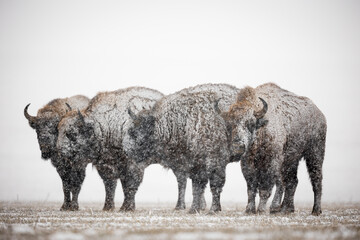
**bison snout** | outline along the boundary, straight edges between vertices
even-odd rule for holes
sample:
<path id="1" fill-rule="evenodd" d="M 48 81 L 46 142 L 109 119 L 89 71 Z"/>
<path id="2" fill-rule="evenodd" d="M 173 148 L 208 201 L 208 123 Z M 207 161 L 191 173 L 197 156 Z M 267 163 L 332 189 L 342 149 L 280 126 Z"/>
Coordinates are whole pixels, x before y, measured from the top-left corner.
<path id="1" fill-rule="evenodd" d="M 44 159 L 48 159 L 52 156 L 53 152 L 50 146 L 46 145 L 42 144 L 44 145 L 40 145 L 41 157 Z"/>
<path id="2" fill-rule="evenodd" d="M 49 159 L 51 157 L 51 153 L 49 152 L 42 152 L 41 155 L 43 159 Z"/>
<path id="3" fill-rule="evenodd" d="M 234 143 L 232 147 L 233 147 L 233 152 L 237 154 L 243 154 L 245 151 L 245 145 L 240 143 Z"/>

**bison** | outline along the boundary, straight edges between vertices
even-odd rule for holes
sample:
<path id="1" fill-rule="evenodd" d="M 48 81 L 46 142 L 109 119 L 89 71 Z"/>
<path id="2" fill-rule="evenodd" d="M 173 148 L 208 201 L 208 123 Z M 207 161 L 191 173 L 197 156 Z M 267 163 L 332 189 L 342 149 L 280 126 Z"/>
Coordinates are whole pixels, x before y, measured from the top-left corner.
<path id="1" fill-rule="evenodd" d="M 38 110 L 37 116 L 31 116 L 28 112 L 29 103 L 24 110 L 24 114 L 31 127 L 36 130 L 37 136 L 42 158 L 46 160 L 51 158 L 51 163 L 56 169 L 62 180 L 64 197 L 64 201 L 61 210 L 78 210 L 78 197 L 85 175 L 85 169 L 74 169 L 62 158 L 58 156 L 56 149 L 56 142 L 58 135 L 57 126 L 65 114 L 73 109 L 83 109 L 88 105 L 89 100 L 86 96 L 77 95 L 72 97 L 59 99 L 54 99 L 42 108 Z"/>
<path id="2" fill-rule="evenodd" d="M 321 214 L 322 174 L 322 167 L 324 158 L 327 124 L 323 114 L 310 99 L 296 95 L 279 87 L 271 82 L 254 88 L 246 87 L 239 92 L 236 103 L 231 106 L 228 112 L 222 114 L 230 129 L 231 149 L 241 155 L 241 168 L 247 183 L 248 193 L 248 204 L 245 211 L 252 213 L 256 213 L 255 197 L 258 190 L 261 199 L 257 210 L 263 213 L 268 198 L 275 183 L 278 187 L 269 212 L 276 212 L 289 213 L 294 212 L 294 195 L 298 183 L 297 172 L 299 161 L 304 157 L 314 193 L 314 202 L 312 214 L 317 215 Z M 282 203 L 283 190 L 285 191 Z"/>
<path id="3" fill-rule="evenodd" d="M 112 210 L 115 208 L 114 201 L 114 196 L 118 178 L 121 181 L 124 194 L 124 201 L 120 210 L 125 211 L 131 211 L 135 209 L 135 195 L 142 180 L 145 167 L 150 164 L 147 162 L 137 163 L 126 155 L 123 149 L 122 141 L 132 120 L 128 112 L 129 107 L 135 114 L 142 110 L 150 109 L 163 95 L 158 91 L 142 87 L 131 87 L 129 88 L 108 92 L 102 92 L 98 94 L 90 101 L 89 105 L 85 110 L 76 112 L 69 112 L 61 121 L 58 126 L 59 135 L 57 141 L 57 149 L 61 157 L 65 159 L 75 168 L 80 168 L 88 162 L 84 159 L 89 159 L 96 168 L 104 183 L 106 193 L 105 202 L 103 210 Z"/>
<path id="4" fill-rule="evenodd" d="M 140 164 L 145 162 L 158 163 L 166 168 L 170 168 L 177 175 L 189 177 L 192 179 L 193 193 L 193 201 L 189 213 L 199 212 L 203 208 L 202 203 L 204 190 L 208 181 L 210 181 L 212 196 L 212 205 L 209 213 L 213 213 L 221 210 L 220 197 L 225 180 L 225 169 L 231 158 L 226 123 L 217 112 L 217 108 L 224 110 L 229 108 L 231 104 L 235 101 L 238 89 L 232 86 L 224 84 L 207 84 L 185 89 L 164 97 L 156 103 L 152 109 L 139 112 L 139 114 L 134 114 L 130 108 L 129 112 L 133 119 L 132 124 L 124 138 L 124 148 L 128 156 Z"/>

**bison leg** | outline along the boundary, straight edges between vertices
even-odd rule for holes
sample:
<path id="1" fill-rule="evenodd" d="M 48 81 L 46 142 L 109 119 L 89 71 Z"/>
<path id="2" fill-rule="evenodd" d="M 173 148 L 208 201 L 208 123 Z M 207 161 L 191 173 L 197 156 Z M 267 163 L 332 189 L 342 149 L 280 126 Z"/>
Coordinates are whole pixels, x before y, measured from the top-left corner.
<path id="1" fill-rule="evenodd" d="M 80 190 L 80 188 L 76 188 L 78 189 L 73 189 L 75 190 L 71 191 L 72 195 L 72 199 L 70 209 L 71 211 L 75 211 L 79 210 L 78 197 Z"/>
<path id="2" fill-rule="evenodd" d="M 314 194 L 314 203 L 313 207 L 312 214 L 316 216 L 320 215 L 322 213 L 321 206 L 322 184 L 322 166 L 324 157 L 325 143 L 320 141 L 320 143 L 318 144 L 314 144 L 312 149 L 309 154 L 305 157 L 307 169 L 309 174 Z M 317 146 L 320 145 L 320 147 Z"/>
<path id="3" fill-rule="evenodd" d="M 125 188 L 123 189 L 124 193 L 124 201 L 120 209 L 120 211 L 134 211 L 135 209 L 135 195 L 137 191 L 137 189 L 133 189 Z"/>
<path id="4" fill-rule="evenodd" d="M 271 195 L 271 189 L 269 190 L 259 190 L 260 201 L 258 207 L 258 213 L 261 214 L 265 213 L 266 209 L 266 205 L 268 200 Z"/>
<path id="5" fill-rule="evenodd" d="M 71 198 L 70 187 L 67 181 L 68 180 L 62 179 L 63 189 L 64 197 L 64 201 L 62 207 L 60 209 L 61 211 L 65 211 L 70 210 L 71 206 Z"/>
<path id="6" fill-rule="evenodd" d="M 272 171 L 271 171 L 260 168 L 259 170 L 260 172 L 258 176 L 258 185 L 260 201 L 258 207 L 257 211 L 260 215 L 261 214 L 265 213 L 266 209 L 266 205 L 269 198 L 271 196 L 272 190 L 275 184 L 276 178 L 277 180 L 276 174 Z"/>
<path id="7" fill-rule="evenodd" d="M 245 213 L 248 214 L 256 214 L 256 208 L 255 201 L 257 189 L 257 181 L 254 175 L 256 174 L 245 174 L 245 172 L 243 170 L 244 175 L 247 185 L 248 202 L 246 208 Z"/>
<path id="8" fill-rule="evenodd" d="M 245 213 L 250 214 L 256 214 L 256 209 L 255 200 L 256 194 L 257 188 L 256 190 L 256 185 L 252 183 L 247 183 L 248 202 L 248 203 L 246 207 Z"/>
<path id="9" fill-rule="evenodd" d="M 143 178 L 144 172 L 144 170 L 136 167 L 134 166 L 129 166 L 129 168 L 126 175 L 124 179 L 120 179 L 123 187 L 124 196 L 124 200 L 123 204 L 120 209 L 120 211 L 134 211 L 135 209 L 135 196 L 139 186 L 141 183 Z"/>
<path id="10" fill-rule="evenodd" d="M 105 201 L 103 209 L 103 211 L 111 211 L 115 209 L 114 196 L 115 198 L 115 192 L 117 184 L 117 179 L 109 178 L 110 175 L 112 175 L 112 173 L 110 173 L 109 168 L 104 167 L 100 166 L 96 166 L 98 173 L 102 179 L 105 187 L 105 193 L 106 193 L 105 197 Z"/>
<path id="11" fill-rule="evenodd" d="M 71 204 L 71 191 L 70 193 L 71 187 L 68 168 L 67 168 L 62 165 L 59 166 L 55 165 L 53 166 L 56 166 L 56 169 L 62 181 L 63 191 L 64 197 L 64 201 L 60 209 L 60 211 L 66 211 L 70 210 Z"/>
<path id="12" fill-rule="evenodd" d="M 187 182 L 187 177 L 184 173 L 180 172 L 175 172 L 174 170 L 174 173 L 177 179 L 178 187 L 178 200 L 176 205 L 175 210 L 181 210 L 186 208 L 185 203 L 185 194 Z"/>
<path id="13" fill-rule="evenodd" d="M 248 203 L 247 204 L 245 212 L 247 214 L 256 214 L 256 209 L 255 200 L 257 189 L 257 184 L 258 186 L 255 169 L 253 165 L 245 160 L 242 160 L 240 163 L 242 172 L 247 184 Z"/>
<path id="14" fill-rule="evenodd" d="M 113 211 L 115 208 L 115 202 L 114 202 L 116 186 L 117 186 L 117 180 L 115 179 L 103 179 L 103 181 L 105 188 L 106 195 L 105 197 L 105 201 L 103 209 L 103 211 Z"/>
<path id="15" fill-rule="evenodd" d="M 191 207 L 189 211 L 190 215 L 191 214 L 199 213 L 201 209 L 201 197 L 203 196 L 205 188 L 207 183 L 207 179 L 198 178 L 197 176 L 197 178 L 193 178 L 192 181 L 193 199 Z"/>
<path id="16" fill-rule="evenodd" d="M 85 177 L 85 169 L 81 169 L 83 170 L 73 171 L 71 173 L 71 181 L 72 189 L 71 191 L 72 195 L 71 206 L 70 210 L 75 211 L 79 210 L 78 197 L 83 182 Z"/>
<path id="17" fill-rule="evenodd" d="M 270 207 L 270 212 L 271 214 L 275 213 L 280 212 L 281 208 L 281 202 L 284 190 L 284 188 L 281 180 L 279 179 L 277 179 L 276 182 L 276 189 L 274 197 L 272 203 Z"/>
<path id="18" fill-rule="evenodd" d="M 281 209 L 281 212 L 285 214 L 292 213 L 294 212 L 294 197 L 296 189 L 298 183 L 297 172 L 299 161 L 300 159 L 293 161 L 285 161 L 284 166 L 283 164 L 282 174 L 284 182 L 285 188 L 285 193 L 284 198 Z"/>
<path id="19" fill-rule="evenodd" d="M 202 211 L 206 209 L 206 202 L 204 194 L 204 192 L 201 197 L 200 210 L 202 210 Z"/>
<path id="20" fill-rule="evenodd" d="M 224 185 L 225 181 L 225 168 L 222 168 L 224 169 L 215 170 L 211 176 L 210 177 L 210 186 L 212 194 L 212 205 L 209 213 L 211 214 L 216 212 L 221 211 L 220 194 L 221 196 L 222 189 Z"/>

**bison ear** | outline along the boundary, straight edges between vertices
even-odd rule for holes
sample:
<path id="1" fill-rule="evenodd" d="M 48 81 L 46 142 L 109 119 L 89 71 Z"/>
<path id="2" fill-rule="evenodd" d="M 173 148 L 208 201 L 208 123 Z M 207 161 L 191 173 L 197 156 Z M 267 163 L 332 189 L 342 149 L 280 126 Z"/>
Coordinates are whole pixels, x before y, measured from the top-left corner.
<path id="1" fill-rule="evenodd" d="M 136 113 L 135 115 L 129 107 L 128 109 L 128 113 L 132 119 L 134 121 L 138 120 L 137 119 Z"/>
<path id="2" fill-rule="evenodd" d="M 263 118 L 259 118 L 261 119 L 257 119 L 256 122 L 256 129 L 258 129 L 267 125 L 269 121 Z"/>
<path id="3" fill-rule="evenodd" d="M 82 135 L 87 138 L 90 139 L 91 137 L 94 133 L 94 128 L 92 124 L 88 123 L 86 125 L 85 123 L 82 127 L 81 126 L 79 130 Z"/>
<path id="4" fill-rule="evenodd" d="M 214 104 L 214 108 L 217 113 L 221 115 L 221 111 L 218 105 L 220 100 L 222 99 L 217 99 L 219 100 L 216 100 Z"/>
<path id="5" fill-rule="evenodd" d="M 150 115 L 149 117 L 148 115 L 148 121 L 152 127 L 153 126 L 154 126 L 156 120 L 154 116 Z"/>
<path id="6" fill-rule="evenodd" d="M 72 111 L 72 110 L 71 106 L 67 103 L 65 103 L 68 109 L 68 111 Z"/>
<path id="7" fill-rule="evenodd" d="M 79 109 L 78 111 L 78 115 L 81 122 L 81 123 L 85 125 L 85 122 L 84 117 L 81 113 Z"/>
<path id="8" fill-rule="evenodd" d="M 229 112 L 221 112 L 219 113 L 222 118 L 227 122 L 229 118 Z"/>

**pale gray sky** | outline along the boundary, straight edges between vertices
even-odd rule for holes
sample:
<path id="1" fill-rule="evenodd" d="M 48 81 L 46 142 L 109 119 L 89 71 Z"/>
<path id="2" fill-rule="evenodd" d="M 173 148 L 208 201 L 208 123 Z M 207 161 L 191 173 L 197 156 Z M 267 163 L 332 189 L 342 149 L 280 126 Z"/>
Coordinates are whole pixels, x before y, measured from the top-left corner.
<path id="1" fill-rule="evenodd" d="M 228 1 L 167 1 L 36 1 L 0 0 L 0 104 L 2 112 L 0 120 L 0 200 L 49 200 L 62 201 L 61 180 L 49 162 L 41 159 L 35 131 L 29 127 L 23 115 L 23 109 L 27 103 L 32 103 L 29 110 L 32 115 L 51 99 L 81 94 L 92 97 L 99 91 L 112 90 L 138 85 L 157 89 L 165 94 L 172 93 L 183 88 L 203 83 L 226 83 L 241 87 L 248 85 L 255 87 L 260 84 L 271 81 L 290 91 L 311 98 L 324 113 L 328 122 L 327 146 L 324 167 L 324 201 L 360 201 L 360 161 L 359 157 L 360 137 L 360 1 Z M 137 196 L 137 201 L 176 202 L 177 196 L 176 180 L 171 171 L 167 171 L 158 166 L 151 166 L 146 170 L 144 179 Z M 243 202 L 247 200 L 246 187 L 238 162 L 227 166 L 227 178 L 222 197 L 223 201 Z M 89 166 L 79 201 L 104 201 L 104 187 L 96 171 Z M 312 201 L 313 195 L 303 161 L 299 170 L 299 185 L 295 197 L 296 201 Z M 122 193 L 120 182 L 116 194 L 116 206 L 120 207 Z M 191 183 L 188 181 L 187 201 L 191 201 Z M 206 197 L 210 204 L 210 194 L 207 188 Z"/>

